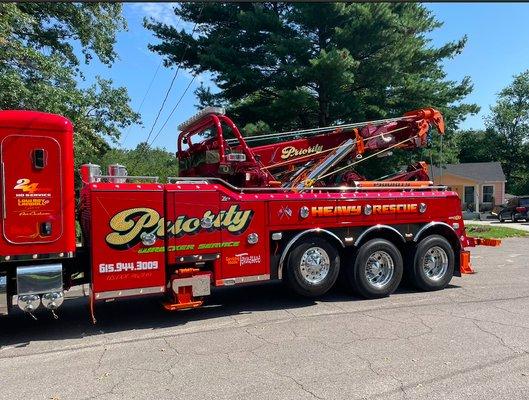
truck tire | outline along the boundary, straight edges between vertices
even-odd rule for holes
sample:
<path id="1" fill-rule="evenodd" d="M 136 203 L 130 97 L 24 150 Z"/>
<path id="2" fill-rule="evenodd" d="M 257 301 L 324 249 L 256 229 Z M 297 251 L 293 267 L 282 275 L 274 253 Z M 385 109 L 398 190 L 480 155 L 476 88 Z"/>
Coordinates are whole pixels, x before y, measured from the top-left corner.
<path id="1" fill-rule="evenodd" d="M 286 276 L 288 285 L 297 293 L 306 297 L 316 297 L 325 294 L 335 283 L 339 274 L 340 264 L 340 259 L 339 254 L 336 248 L 323 239 L 318 237 L 308 237 L 301 240 L 289 254 L 287 262 L 287 272 Z"/>
<path id="2" fill-rule="evenodd" d="M 454 252 L 449 242 L 443 237 L 439 235 L 430 235 L 423 239 L 418 245 L 415 252 L 412 274 L 412 281 L 417 288 L 426 291 L 440 290 L 446 287 L 452 278 L 454 269 Z"/>
<path id="3" fill-rule="evenodd" d="M 355 292 L 364 297 L 371 299 L 384 297 L 388 296 L 395 291 L 401 280 L 403 273 L 403 260 L 400 252 L 395 245 L 384 239 L 372 239 L 361 246 L 358 251 L 354 260 L 354 264 L 347 269 L 347 276 L 350 284 Z"/>

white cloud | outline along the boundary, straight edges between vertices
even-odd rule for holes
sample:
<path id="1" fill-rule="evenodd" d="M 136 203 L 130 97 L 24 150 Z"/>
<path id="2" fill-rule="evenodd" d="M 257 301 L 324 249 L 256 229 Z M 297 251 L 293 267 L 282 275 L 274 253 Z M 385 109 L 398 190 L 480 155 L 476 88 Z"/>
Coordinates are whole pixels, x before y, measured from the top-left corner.
<path id="1" fill-rule="evenodd" d="M 155 19 L 157 21 L 164 23 L 168 25 L 177 26 L 180 22 L 174 12 L 174 8 L 178 3 L 133 3 L 133 8 L 137 10 L 147 17 Z"/>

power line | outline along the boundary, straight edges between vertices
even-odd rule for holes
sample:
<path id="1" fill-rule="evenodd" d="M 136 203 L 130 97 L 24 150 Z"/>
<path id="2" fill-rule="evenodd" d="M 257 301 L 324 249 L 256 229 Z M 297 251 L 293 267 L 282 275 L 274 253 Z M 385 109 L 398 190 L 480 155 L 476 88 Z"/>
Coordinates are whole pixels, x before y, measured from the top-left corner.
<path id="1" fill-rule="evenodd" d="M 140 112 L 144 103 L 157 75 L 162 64 L 162 60 L 161 59 L 151 80 L 145 93 L 137 110 L 136 113 Z M 131 125 L 120 142 L 120 147 L 123 147 L 122 146 L 129 134 L 132 128 L 132 125 Z"/>
<path id="2" fill-rule="evenodd" d="M 168 97 L 175 81 L 177 77 L 185 56 L 190 45 L 187 43 L 182 55 L 180 62 L 178 65 L 169 87 L 166 92 L 164 99 L 161 105 L 154 122 L 145 141 L 146 146 L 141 149 L 134 164 L 131 169 L 135 168 L 144 152 L 149 148 L 149 140 L 153 132 L 157 122 L 162 112 Z M 197 20 L 194 25 L 190 35 L 192 38 L 198 25 L 198 21 L 202 14 L 205 5 L 203 4 L 198 15 Z M 195 75 L 186 88 L 184 92 L 178 101 L 177 105 L 172 109 L 170 116 L 172 114 L 180 102 L 194 80 L 196 76 Z M 162 127 L 155 136 L 151 144 L 154 142 L 169 119 L 167 119 Z"/>
<path id="3" fill-rule="evenodd" d="M 174 75 L 164 97 L 153 124 L 145 141 L 148 144 L 150 138 L 153 132 L 159 118 L 162 112 L 178 74 L 186 54 L 190 46 L 188 42 L 182 54 L 181 60 L 178 65 Z M 196 21 L 194 25 L 190 35 L 192 38 L 198 24 L 198 20 L 200 19 L 202 12 L 204 8 L 203 4 L 197 18 L 197 23 Z"/>
<path id="4" fill-rule="evenodd" d="M 176 104 L 173 108 L 161 127 L 153 139 L 150 145 L 152 145 L 168 122 L 179 105 L 181 101 L 189 89 L 191 85 L 195 79 L 197 75 L 195 73 L 189 83 L 180 97 Z"/>

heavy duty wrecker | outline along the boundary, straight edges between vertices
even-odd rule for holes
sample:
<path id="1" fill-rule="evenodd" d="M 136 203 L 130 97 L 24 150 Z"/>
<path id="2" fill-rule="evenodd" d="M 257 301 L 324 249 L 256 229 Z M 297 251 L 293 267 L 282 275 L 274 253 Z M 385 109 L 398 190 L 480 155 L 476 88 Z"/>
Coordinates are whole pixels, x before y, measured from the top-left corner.
<path id="1" fill-rule="evenodd" d="M 122 165 L 110 165 L 106 176 L 96 164 L 84 164 L 80 170 L 82 183 L 77 208 L 74 189 L 73 126 L 65 117 L 32 111 L 0 111 L 1 210 L 0 243 L 0 315 L 8 313 L 14 305 L 32 315 L 42 305 L 53 312 L 63 303 L 64 291 L 81 284 L 89 284 L 89 302 L 93 320 L 97 302 L 120 298 L 158 295 L 168 311 L 201 306 L 212 288 L 271 280 L 285 280 L 294 291 L 305 296 L 320 296 L 329 290 L 340 276 L 360 295 L 372 299 L 392 294 L 405 274 L 421 291 L 443 289 L 454 276 L 472 272 L 469 252 L 464 249 L 478 244 L 498 245 L 500 241 L 475 239 L 466 237 L 458 194 L 430 181 L 427 164 L 417 163 L 381 180 L 369 181 L 355 171 L 354 166 L 372 157 L 379 157 L 395 149 L 410 149 L 425 146 L 432 126 L 442 135 L 445 121 L 435 109 L 416 110 L 396 118 L 249 137 L 244 137 L 222 109 L 209 107 L 179 126 L 177 149 L 180 175 L 161 184 L 156 177 L 132 177 Z M 82 244 L 76 244 L 76 210 L 82 233 Z"/>

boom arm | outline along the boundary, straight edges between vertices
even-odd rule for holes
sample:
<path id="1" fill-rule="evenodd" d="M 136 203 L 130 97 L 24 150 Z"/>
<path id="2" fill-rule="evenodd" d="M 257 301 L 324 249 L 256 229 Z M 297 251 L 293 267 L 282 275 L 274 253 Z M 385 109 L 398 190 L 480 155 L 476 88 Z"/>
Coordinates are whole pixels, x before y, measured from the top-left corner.
<path id="1" fill-rule="evenodd" d="M 347 158 L 355 160 L 374 156 L 395 148 L 409 149 L 424 146 L 427 142 L 427 134 L 431 126 L 435 126 L 440 134 L 444 133 L 444 122 L 441 114 L 436 109 L 428 108 L 409 112 L 401 117 L 380 120 L 264 135 L 244 138 L 230 119 L 224 115 L 224 111 L 220 109 L 206 109 L 182 125 L 178 143 L 178 153 L 182 176 L 219 176 L 242 186 L 269 186 L 304 187 L 333 174 L 332 169 Z M 225 124 L 235 137 L 226 138 L 222 131 Z M 192 137 L 202 138 L 200 143 L 191 143 Z M 333 171 L 340 171 L 345 169 L 341 167 Z M 260 146 L 265 141 L 270 143 Z M 183 150 L 185 144 L 189 149 Z"/>
<path id="2" fill-rule="evenodd" d="M 263 164 L 263 168 L 285 177 L 288 171 L 301 164 L 290 177 L 289 182 L 285 182 L 284 186 L 295 186 L 299 189 L 319 179 L 347 157 L 354 159 L 362 158 L 365 152 L 373 152 L 377 154 L 389 149 L 398 148 L 408 149 L 425 146 L 427 142 L 427 132 L 433 124 L 440 134 L 444 134 L 444 122 L 440 113 L 433 109 L 424 109 L 406 113 L 403 117 L 390 120 L 378 121 L 334 127 L 329 133 L 329 128 L 323 128 L 321 133 L 317 134 L 312 130 L 309 137 L 296 139 L 282 143 L 253 147 L 252 151 Z"/>

